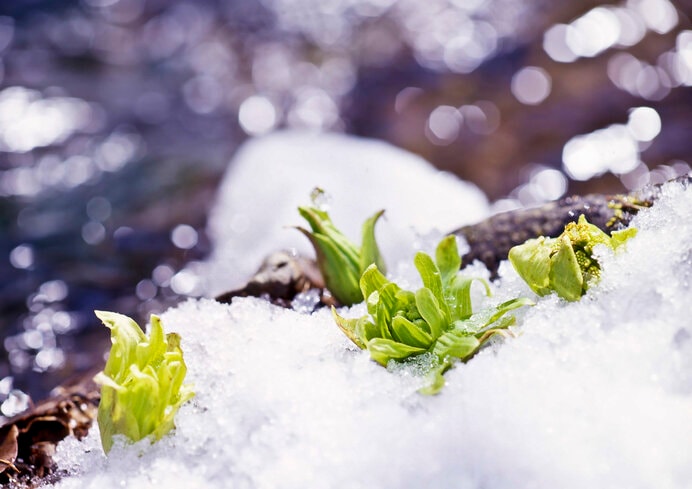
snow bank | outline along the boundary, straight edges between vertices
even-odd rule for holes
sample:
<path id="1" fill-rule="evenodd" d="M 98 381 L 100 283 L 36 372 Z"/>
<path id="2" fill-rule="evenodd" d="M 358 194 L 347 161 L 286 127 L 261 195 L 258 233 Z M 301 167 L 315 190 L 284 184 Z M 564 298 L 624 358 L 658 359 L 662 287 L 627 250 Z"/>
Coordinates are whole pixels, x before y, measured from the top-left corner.
<path id="1" fill-rule="evenodd" d="M 671 184 L 654 208 L 642 212 L 633 223 L 641 230 L 622 255 L 603 257 L 603 280 L 578 303 L 566 303 L 551 295 L 521 314 L 516 337 L 494 345 L 446 374 L 447 385 L 436 398 L 418 395 L 419 379 L 405 372 L 390 373 L 369 360 L 367 353 L 356 350 L 335 326 L 327 310 L 306 316 L 253 299 L 235 299 L 231 306 L 208 300 L 191 300 L 163 314 L 164 327 L 181 333 L 191 381 L 198 395 L 178 412 L 177 429 L 154 446 L 146 440 L 134 445 L 116 444 L 108 458 L 103 455 L 95 428 L 83 443 L 70 439 L 58 445 L 58 463 L 72 474 L 55 485 L 61 488 L 143 488 L 166 487 L 245 488 L 548 488 L 690 488 L 692 481 L 692 322 L 689 314 L 692 274 L 692 193 Z M 493 301 L 531 292 L 504 263 Z M 420 205 L 443 192 L 421 178 Z M 358 222 L 373 209 L 359 201 L 351 220 Z M 274 222 L 275 217 L 258 212 L 251 222 Z M 397 193 L 406 201 L 413 189 L 400 186 Z M 343 314 L 362 313 L 362 305 Z M 335 190 L 334 214 L 340 207 Z M 375 155 L 383 149 L 373 144 Z"/>

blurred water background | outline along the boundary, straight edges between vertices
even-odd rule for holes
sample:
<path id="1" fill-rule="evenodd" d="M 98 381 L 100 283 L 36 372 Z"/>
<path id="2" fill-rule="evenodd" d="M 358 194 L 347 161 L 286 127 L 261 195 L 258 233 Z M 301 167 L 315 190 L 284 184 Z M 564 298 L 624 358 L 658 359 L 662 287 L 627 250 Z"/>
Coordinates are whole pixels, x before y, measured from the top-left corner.
<path id="1" fill-rule="evenodd" d="M 538 204 L 572 193 L 626 191 L 688 172 L 692 161 L 692 1 L 686 0 L 567 1 L 557 0 L 3 0 L 0 6 L 0 336 L 0 414 L 9 417 L 65 379 L 100 364 L 109 337 L 93 316 L 93 309 L 115 310 L 143 321 L 185 297 L 202 294 L 195 276 L 185 264 L 204 259 L 209 250 L 204 223 L 226 164 L 243 140 L 285 128 L 335 131 L 385 140 L 423 156 L 436 166 L 477 184 L 499 210 Z"/>

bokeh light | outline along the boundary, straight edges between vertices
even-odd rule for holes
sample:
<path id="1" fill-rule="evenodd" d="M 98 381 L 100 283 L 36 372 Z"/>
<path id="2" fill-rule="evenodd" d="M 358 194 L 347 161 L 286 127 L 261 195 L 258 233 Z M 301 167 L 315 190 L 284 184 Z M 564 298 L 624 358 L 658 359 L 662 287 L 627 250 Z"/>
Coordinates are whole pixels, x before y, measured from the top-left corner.
<path id="1" fill-rule="evenodd" d="M 437 144 L 449 144 L 458 136 L 462 119 L 461 113 L 454 107 L 442 105 L 433 110 L 428 119 L 427 127 L 431 140 Z"/>
<path id="2" fill-rule="evenodd" d="M 511 86 L 512 93 L 521 103 L 529 105 L 535 105 L 540 103 L 546 99 L 550 93 L 552 84 L 550 76 L 544 69 L 537 67 L 527 67 L 522 69 L 513 76 Z"/>
<path id="3" fill-rule="evenodd" d="M 8 2 L 0 23 L 0 248 L 6 255 L 0 262 L 0 310 L 4 331 L 5 363 L 0 362 L 0 408 L 3 415 L 27 405 L 22 388 L 33 373 L 55 374 L 84 368 L 95 360 L 73 355 L 82 340 L 95 350 L 93 308 L 114 309 L 144 318 L 184 298 L 207 293 L 199 262 L 211 251 L 205 222 L 224 169 L 243 141 L 285 129 L 346 133 L 388 141 L 480 186 L 496 211 L 549 202 L 575 192 L 619 192 L 670 179 L 689 171 L 689 88 L 692 84 L 692 32 L 685 3 L 675 0 L 626 0 L 584 4 L 505 0 L 263 0 L 259 2 L 170 0 L 66 0 L 62 2 Z M 254 224 L 248 214 L 238 210 L 227 223 L 237 234 L 250 235 Z"/>
<path id="4" fill-rule="evenodd" d="M 278 120 L 278 116 L 276 108 L 268 98 L 260 96 L 254 95 L 245 100 L 240 106 L 238 113 L 239 122 L 244 131 L 250 135 L 258 135 L 266 133 L 276 127 Z"/>
<path id="5" fill-rule="evenodd" d="M 565 146 L 563 152 L 563 162 L 564 168 L 568 175 L 576 180 L 586 180 L 602 174 L 608 171 L 618 174 L 623 174 L 633 170 L 639 163 L 639 151 L 637 143 L 626 126 L 619 124 L 595 131 L 590 134 L 577 136 L 571 139 Z"/>
<path id="6" fill-rule="evenodd" d="M 627 126 L 630 133 L 635 140 L 643 142 L 648 142 L 653 140 L 661 131 L 661 119 L 658 113 L 652 107 L 638 107 L 630 110 Z"/>
<path id="7" fill-rule="evenodd" d="M 193 227 L 185 224 L 181 224 L 176 226 L 171 233 L 171 240 L 176 247 L 187 250 L 192 248 L 198 243 L 198 233 Z"/>

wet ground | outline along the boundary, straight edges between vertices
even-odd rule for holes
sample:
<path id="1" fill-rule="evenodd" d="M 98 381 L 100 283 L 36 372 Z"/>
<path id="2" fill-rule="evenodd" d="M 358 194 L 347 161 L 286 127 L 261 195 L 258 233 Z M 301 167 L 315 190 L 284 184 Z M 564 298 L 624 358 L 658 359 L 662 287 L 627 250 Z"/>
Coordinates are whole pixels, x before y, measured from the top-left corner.
<path id="1" fill-rule="evenodd" d="M 692 37 L 689 1 L 645 0 L 620 3 L 559 1 L 347 0 L 183 1 L 146 0 L 4 1 L 0 7 L 0 332 L 4 340 L 0 360 L 0 411 L 8 417 L 27 403 L 25 392 L 38 399 L 62 380 L 97 365 L 107 346 L 107 335 L 94 318 L 93 309 L 114 310 L 143 319 L 196 292 L 183 266 L 206 256 L 210 245 L 204 231 L 206 216 L 227 163 L 243 140 L 281 128 L 331 130 L 387 140 L 479 185 L 500 208 L 547 202 L 568 193 L 619 192 L 687 172 L 692 161 L 692 89 Z"/>

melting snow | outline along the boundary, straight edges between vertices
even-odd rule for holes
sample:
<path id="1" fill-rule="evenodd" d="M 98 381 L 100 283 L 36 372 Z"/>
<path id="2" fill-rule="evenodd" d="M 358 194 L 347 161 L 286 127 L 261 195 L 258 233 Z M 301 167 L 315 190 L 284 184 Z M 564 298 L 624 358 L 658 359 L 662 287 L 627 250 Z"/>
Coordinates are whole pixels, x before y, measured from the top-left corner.
<path id="1" fill-rule="evenodd" d="M 553 296 L 541 298 L 536 306 L 521 313 L 516 337 L 496 344 L 446 374 L 447 385 L 436 398 L 418 395 L 419 379 L 403 371 L 391 373 L 369 360 L 367 353 L 356 350 L 334 324 L 326 309 L 310 315 L 275 307 L 256 299 L 236 299 L 231 306 L 205 299 L 188 301 L 162 315 L 165 328 L 182 334 L 182 345 L 197 396 L 179 411 L 176 430 L 154 446 L 146 440 L 133 445 L 117 443 L 106 459 L 95 427 L 84 442 L 69 439 L 58 446 L 57 462 L 71 473 L 55 486 L 65 488 L 231 487 L 236 488 L 567 488 L 688 488 L 692 483 L 692 323 L 689 313 L 692 277 L 692 192 L 668 184 L 660 202 L 634 219 L 639 232 L 622 255 L 603 257 L 603 278 L 579 303 L 567 303 Z M 434 173 L 417 160 L 411 173 L 374 170 L 362 193 L 359 180 L 345 177 L 356 167 L 329 166 L 328 182 L 305 182 L 304 191 L 281 185 L 288 198 L 302 199 L 312 185 L 330 186 L 335 218 L 359 222 L 374 210 L 366 194 L 381 185 L 390 199 L 381 206 L 396 208 L 405 223 L 405 210 L 412 208 L 421 216 L 440 209 L 429 203 L 471 201 L 470 207 L 479 209 L 478 192 Z M 301 167 L 296 154 L 333 151 L 333 159 L 346 159 L 351 142 L 330 137 L 313 141 L 321 150 L 306 148 L 303 137 L 253 142 L 233 167 L 223 189 L 221 205 L 242 204 L 249 187 L 235 187 L 233 181 L 252 182 L 253 167 L 239 163 L 253 151 L 268 158 L 254 168 L 254 180 L 280 172 L 317 174 L 314 162 Z M 218 247 L 230 246 L 234 252 L 217 249 L 215 261 L 225 257 L 237 264 L 249 249 L 260 255 L 286 243 L 276 237 L 284 224 L 296 223 L 293 204 L 289 210 L 282 203 L 270 209 L 246 209 L 251 225 L 246 233 L 262 232 L 269 240 L 244 242 L 238 233 L 223 234 L 218 223 L 227 210 L 216 210 Z M 376 143 L 353 142 L 353 151 L 373 162 L 388 152 L 387 168 L 395 168 L 399 156 L 403 167 L 416 159 Z M 531 292 L 504 263 L 493 300 Z M 293 156 L 270 158 L 272 145 L 289 149 L 294 142 Z M 355 192 L 364 198 L 344 210 L 339 200 Z M 433 221 L 452 229 L 463 222 L 463 203 L 456 210 L 460 222 Z M 409 262 L 415 246 L 409 244 L 398 251 Z M 395 268 L 403 280 L 411 280 L 411 267 Z M 255 203 L 258 207 L 272 191 L 265 189 Z M 345 314 L 363 313 L 361 304 Z M 259 223 L 277 230 L 254 230 Z M 336 188 L 342 177 L 348 189 Z M 431 246 L 423 239 L 417 246 Z"/>

